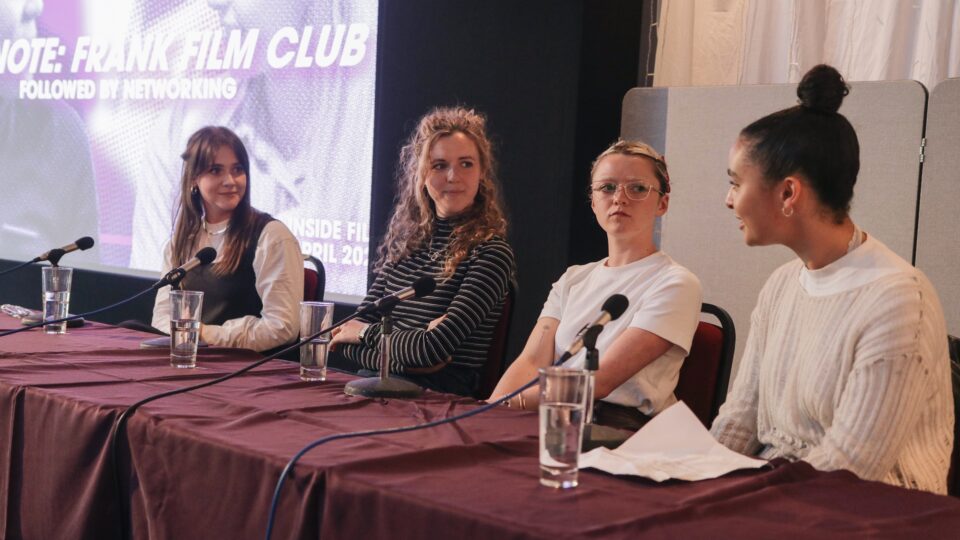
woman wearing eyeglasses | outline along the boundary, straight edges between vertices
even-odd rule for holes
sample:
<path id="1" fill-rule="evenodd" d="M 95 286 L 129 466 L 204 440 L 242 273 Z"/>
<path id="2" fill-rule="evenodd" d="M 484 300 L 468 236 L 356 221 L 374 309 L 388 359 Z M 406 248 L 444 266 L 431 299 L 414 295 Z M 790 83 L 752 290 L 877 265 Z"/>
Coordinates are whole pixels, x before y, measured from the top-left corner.
<path id="1" fill-rule="evenodd" d="M 953 409 L 945 319 L 935 291 L 925 276 L 852 221 L 848 213 L 859 168 L 859 144 L 853 126 L 838 110 L 849 89 L 833 67 L 822 65 L 810 69 L 798 86 L 799 105 L 765 116 L 743 129 L 730 152 L 728 206 L 735 213 L 747 246 L 786 245 L 799 257 L 777 269 L 765 283 L 752 314 L 750 332 L 735 382 L 711 430 L 720 442 L 734 450 L 768 459 L 804 460 L 820 470 L 846 469 L 865 479 L 945 494 L 953 434 Z"/>
<path id="2" fill-rule="evenodd" d="M 596 377 L 595 423 L 636 430 L 650 417 L 676 401 L 673 394 L 682 361 L 687 354 L 699 319 L 701 292 L 699 280 L 658 248 L 654 239 L 655 221 L 668 211 L 670 186 L 666 163 L 657 152 L 644 143 L 619 140 L 602 153 L 593 164 L 591 175 L 590 202 L 599 224 L 607 234 L 608 258 L 593 263 L 570 267 L 552 287 L 537 324 L 519 357 L 511 365 L 490 397 L 495 399 L 514 390 L 536 376 L 538 368 L 550 365 L 574 340 L 577 333 L 597 316 L 604 301 L 613 294 L 624 294 L 629 300 L 629 307 L 622 316 L 606 325 L 597 342 L 600 364 Z M 539 394 L 535 386 L 512 399 L 510 406 L 535 410 Z M 586 351 L 582 351 L 568 361 L 569 366 L 583 366 Z"/>
<path id="3" fill-rule="evenodd" d="M 164 252 L 164 273 L 191 260 L 199 249 L 210 246 L 218 251 L 217 259 L 210 265 L 199 267 L 188 273 L 181 283 L 183 289 L 204 291 L 201 339 L 210 345 L 236 347 L 265 351 L 293 341 L 299 333 L 298 306 L 303 294 L 303 263 L 298 241 L 284 224 L 252 207 L 249 180 L 250 162 L 244 145 L 232 131 L 224 127 L 207 126 L 192 134 L 181 157 L 183 162 L 179 198 L 173 235 Z M 168 287 L 158 290 L 151 325 L 162 332 L 169 332 L 170 305 Z"/>

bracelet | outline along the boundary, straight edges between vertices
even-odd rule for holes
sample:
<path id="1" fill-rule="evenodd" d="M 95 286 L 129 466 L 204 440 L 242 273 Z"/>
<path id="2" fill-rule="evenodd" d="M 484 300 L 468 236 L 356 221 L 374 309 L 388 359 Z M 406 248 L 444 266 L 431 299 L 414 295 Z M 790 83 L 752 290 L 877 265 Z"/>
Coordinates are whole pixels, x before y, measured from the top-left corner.
<path id="1" fill-rule="evenodd" d="M 519 408 L 522 410 L 526 410 L 525 403 L 525 399 L 522 392 L 518 395 Z"/>

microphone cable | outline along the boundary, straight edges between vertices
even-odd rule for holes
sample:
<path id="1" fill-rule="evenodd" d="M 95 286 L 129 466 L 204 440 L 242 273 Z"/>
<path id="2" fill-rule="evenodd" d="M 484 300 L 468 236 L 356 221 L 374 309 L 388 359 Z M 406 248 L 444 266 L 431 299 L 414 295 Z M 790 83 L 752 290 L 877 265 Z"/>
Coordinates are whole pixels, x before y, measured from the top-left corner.
<path id="1" fill-rule="evenodd" d="M 120 505 L 120 514 L 121 538 L 126 539 L 129 527 L 121 477 L 119 453 L 120 439 L 130 416 L 143 405 L 162 398 L 184 393 L 218 384 L 243 374 L 290 351 L 294 350 L 358 317 L 380 309 L 382 300 L 392 299 L 387 305 L 391 306 L 412 296 L 420 297 L 431 293 L 435 287 L 435 280 L 428 276 L 421 276 L 409 287 L 396 294 L 387 296 L 372 305 L 377 306 L 372 309 L 360 309 L 336 323 L 294 343 L 266 357 L 256 361 L 238 370 L 209 381 L 152 395 L 137 402 L 126 409 L 118 418 L 108 438 L 108 443 L 113 461 L 114 478 Z M 202 261 L 206 258 L 212 259 L 214 257 L 201 257 L 202 250 L 196 256 Z M 174 271 L 155 285 L 161 285 Z"/>
<path id="2" fill-rule="evenodd" d="M 92 247 L 95 243 L 92 237 L 80 237 L 76 241 L 61 248 L 54 248 L 31 260 L 17 265 L 13 267 L 0 271 L 0 276 L 13 271 L 38 262 L 49 261 L 54 266 L 58 266 L 59 260 L 66 254 L 78 250 L 84 251 Z"/>
<path id="3" fill-rule="evenodd" d="M 165 286 L 178 284 L 189 270 L 208 264 L 216 257 L 216 251 L 209 246 L 198 251 L 194 258 L 187 263 L 170 271 L 160 280 L 153 284 L 148 288 L 120 301 L 110 305 L 83 313 L 53 320 L 45 320 L 19 328 L 0 333 L 0 337 L 11 335 L 47 325 L 70 321 L 95 315 L 134 300 L 146 294 L 157 290 Z M 83 238 L 78 240 L 78 244 L 84 240 L 89 240 L 89 244 L 92 245 L 92 239 Z"/>
<path id="4" fill-rule="evenodd" d="M 7 273 L 12 272 L 19 269 L 30 265 L 34 263 L 34 261 L 27 261 L 22 263 L 6 269 L 0 271 L 0 276 L 1 276 Z"/>
<path id="5" fill-rule="evenodd" d="M 271 539 L 280 494 L 286 478 L 291 472 L 293 467 L 300 458 L 312 449 L 329 442 L 343 439 L 400 433 L 429 428 L 450 423 L 486 412 L 511 399 L 539 382 L 539 378 L 534 378 L 514 391 L 492 402 L 472 410 L 448 418 L 412 425 L 350 432 L 325 436 L 310 443 L 297 452 L 284 468 L 277 483 L 269 511 L 265 539 Z M 587 325 L 583 333 L 588 334 L 594 340 L 607 322 L 619 318 L 627 308 L 628 300 L 624 295 L 616 294 L 607 299 L 602 308 L 603 314 L 601 319 Z M 570 357 L 569 350 L 551 363 L 552 366 L 560 365 Z M 582 335 L 574 341 L 582 343 Z"/>
<path id="6" fill-rule="evenodd" d="M 84 318 L 101 313 L 132 301 L 146 294 L 154 291 L 153 287 L 151 287 L 113 304 L 83 313 L 57 319 L 47 320 L 32 324 L 27 325 L 0 333 L 0 337 L 4 337 L 10 335 L 53 324 Z"/>
<path id="7" fill-rule="evenodd" d="M 454 422 L 483 413 L 499 406 L 522 392 L 538 383 L 538 378 L 534 378 L 514 391 L 494 401 L 469 411 L 448 418 L 412 425 L 351 432 L 329 435 L 316 440 L 305 446 L 290 459 L 281 474 L 275 488 L 269 511 L 265 539 L 270 540 L 275 522 L 275 516 L 281 492 L 287 476 L 292 474 L 292 469 L 300 458 L 312 449 L 329 442 L 337 440 L 378 435 L 386 435 L 407 432 L 434 427 Z"/>
<path id="8" fill-rule="evenodd" d="M 286 353 L 296 349 L 326 333 L 358 317 L 361 313 L 355 312 L 327 328 L 322 329 L 276 352 L 237 370 L 204 382 L 155 394 L 142 399 L 125 409 L 118 418 L 111 430 L 108 440 L 113 467 L 115 485 L 120 503 L 121 527 L 121 538 L 126 539 L 129 527 L 127 510 L 121 482 L 122 472 L 120 468 L 120 442 L 129 418 L 133 414 L 142 406 L 153 401 L 207 387 L 226 381 L 248 372 Z"/>

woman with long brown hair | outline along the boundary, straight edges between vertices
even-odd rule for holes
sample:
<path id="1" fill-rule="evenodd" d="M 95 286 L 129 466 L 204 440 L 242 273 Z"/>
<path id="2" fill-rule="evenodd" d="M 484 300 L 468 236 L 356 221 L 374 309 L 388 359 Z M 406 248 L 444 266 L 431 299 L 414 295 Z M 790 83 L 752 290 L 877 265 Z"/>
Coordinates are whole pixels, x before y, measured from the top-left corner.
<path id="1" fill-rule="evenodd" d="M 201 339 L 210 345 L 240 347 L 263 351 L 291 342 L 298 334 L 298 305 L 303 293 L 303 265 L 298 242 L 285 225 L 251 206 L 249 183 L 250 162 L 245 147 L 237 136 L 227 128 L 207 126 L 192 134 L 183 155 L 180 196 L 175 215 L 173 236 L 164 251 L 164 273 L 189 261 L 200 248 L 212 246 L 219 254 L 211 265 L 199 267 L 188 273 L 179 286 L 184 289 L 204 291 Z M 158 291 L 151 325 L 162 331 L 169 332 L 169 289 Z"/>
<path id="2" fill-rule="evenodd" d="M 420 275 L 434 276 L 438 285 L 432 294 L 403 302 L 393 310 L 394 324 L 391 345 L 392 371 L 426 388 L 465 395 L 473 394 L 479 382 L 479 369 L 485 362 L 494 329 L 515 272 L 514 255 L 506 240 L 506 224 L 498 191 L 493 153 L 484 116 L 468 108 L 437 108 L 423 117 L 402 150 L 395 208 L 387 233 L 378 251 L 377 277 L 360 307 L 410 286 Z M 370 315 L 344 325 L 331 341 L 347 357 L 369 371 L 379 369 L 379 349 L 382 330 L 379 315 Z"/>

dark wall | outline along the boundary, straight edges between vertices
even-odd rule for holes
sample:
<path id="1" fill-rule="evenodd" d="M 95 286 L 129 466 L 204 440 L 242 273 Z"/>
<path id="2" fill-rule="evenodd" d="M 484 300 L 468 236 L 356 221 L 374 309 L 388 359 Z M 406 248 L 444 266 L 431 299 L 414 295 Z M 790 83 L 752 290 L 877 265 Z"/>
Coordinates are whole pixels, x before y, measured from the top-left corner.
<path id="1" fill-rule="evenodd" d="M 571 187 L 569 254 L 568 264 L 582 264 L 600 259 L 607 255 L 607 243 L 605 234 L 597 224 L 587 197 L 590 171 L 593 159 L 619 137 L 621 104 L 623 97 L 628 90 L 638 85 L 640 64 L 646 57 L 646 41 L 641 39 L 643 29 L 649 27 L 649 5 L 657 0 L 605 0 L 600 2 L 588 2 L 584 3 L 583 34 L 579 72 L 573 176 Z"/>
<path id="2" fill-rule="evenodd" d="M 377 116 L 375 142 L 371 252 L 381 239 L 393 203 L 395 171 L 399 148 L 421 115 L 435 105 L 466 104 L 486 113 L 500 163 L 499 172 L 511 226 L 509 236 L 518 261 L 519 287 L 511 334 L 510 358 L 514 357 L 535 321 L 550 285 L 566 267 L 570 183 L 572 171 L 583 4 L 579 1 L 536 0 L 532 1 L 436 1 L 382 0 L 380 17 Z"/>
<path id="3" fill-rule="evenodd" d="M 486 113 L 497 151 L 510 226 L 509 237 L 518 259 L 519 287 L 508 353 L 511 360 L 521 349 L 551 285 L 569 264 L 598 259 L 606 254 L 606 243 L 586 201 L 585 193 L 590 160 L 618 135 L 622 96 L 637 83 L 642 25 L 646 25 L 650 1 L 602 0 L 381 0 L 378 42 L 377 104 L 374 149 L 371 254 L 381 238 L 393 203 L 394 175 L 399 148 L 419 117 L 435 105 L 467 104 Z M 79 312 L 108 304 L 149 285 L 150 280 L 79 271 L 75 277 L 72 311 Z M 35 268 L 0 277 L 0 301 L 39 307 L 39 270 Z M 130 306 L 94 318 L 107 322 L 150 317 L 153 299 L 147 297 Z"/>

